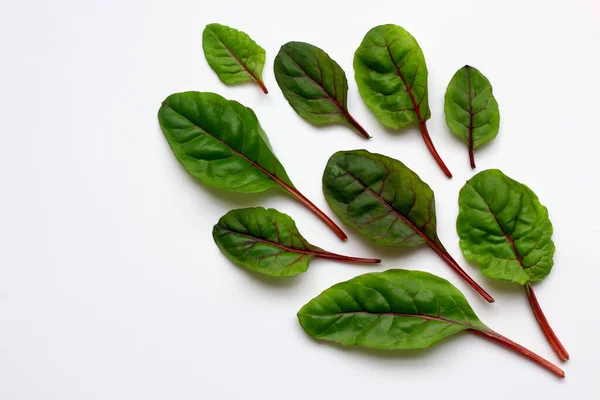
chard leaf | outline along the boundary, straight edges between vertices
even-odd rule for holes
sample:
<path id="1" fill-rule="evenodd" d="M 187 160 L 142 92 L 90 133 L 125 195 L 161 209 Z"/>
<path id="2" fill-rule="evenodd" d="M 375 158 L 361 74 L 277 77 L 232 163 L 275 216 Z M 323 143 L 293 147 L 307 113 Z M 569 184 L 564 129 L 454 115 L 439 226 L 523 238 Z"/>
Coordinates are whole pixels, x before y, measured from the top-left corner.
<path id="1" fill-rule="evenodd" d="M 538 363 L 560 377 L 564 377 L 564 371 L 539 356 L 492 330 L 482 323 L 474 312 L 461 292 L 446 280 L 431 274 L 419 271 L 398 270 L 361 275 L 345 282 L 334 285 L 306 304 L 298 313 L 299 321 L 306 333 L 318 339 L 335 342 L 344 345 L 357 345 L 381 349 L 415 349 L 426 348 L 446 338 L 463 331 L 468 331 L 496 342 Z"/>
<path id="2" fill-rule="evenodd" d="M 428 148 L 434 158 L 447 177 L 453 177 L 433 145 L 426 126 L 426 120 L 430 118 L 430 111 L 428 101 L 428 89 L 427 82 L 428 72 L 423 52 L 414 37 L 402 27 L 389 24 L 375 27 L 368 32 L 355 53 L 354 62 L 355 76 L 360 94 L 368 106 L 385 126 L 396 129 L 417 124 Z"/>
<path id="3" fill-rule="evenodd" d="M 329 160 L 323 175 L 323 190 L 328 204 L 344 223 L 353 227 L 370 240 L 378 244 L 394 247 L 413 247 L 426 244 L 434 251 L 487 301 L 492 302 L 493 298 L 473 280 L 466 273 L 448 253 L 437 236 L 434 193 L 428 185 L 415 173 L 399 161 L 379 154 L 374 154 L 364 150 L 336 152 Z"/>
<path id="4" fill-rule="evenodd" d="M 447 125 L 454 134 L 466 142 L 468 148 L 471 167 L 475 169 L 475 164 L 473 150 L 490 141 L 498 135 L 500 115 L 497 102 L 493 94 L 490 82 L 480 71 L 473 67 L 466 65 L 455 73 L 448 86 L 445 96 L 445 114 Z"/>
<path id="5" fill-rule="evenodd" d="M 220 250 L 232 261 L 254 271 L 272 276 L 295 276 L 306 271 L 311 260 L 315 257 L 353 263 L 380 263 L 380 259 L 368 259 L 344 256 L 326 251 L 309 243 L 300 233 L 291 217 L 274 209 L 265 209 L 261 207 L 232 210 L 222 217 L 213 229 L 213 237 Z"/>
<path id="6" fill-rule="evenodd" d="M 161 128 L 176 157 L 188 172 L 210 186 L 245 193 L 258 193 L 274 187 L 278 187 L 293 196 L 317 215 L 344 241 L 347 237 L 336 224 L 295 188 L 283 167 L 268 145 L 265 133 L 262 129 L 253 111 L 237 102 L 228 100 L 214 93 L 186 92 L 173 94 L 164 101 L 158 113 L 158 117 Z"/>
<path id="7" fill-rule="evenodd" d="M 269 93 L 262 80 L 262 72 L 266 57 L 265 50 L 261 47 L 245 33 L 221 24 L 214 23 L 206 26 L 203 32 L 202 43 L 205 56 L 210 66 L 217 74 L 220 80 L 226 84 L 233 84 L 254 81 L 258 84 L 265 94 Z"/>
<path id="8" fill-rule="evenodd" d="M 516 282 L 524 286 L 532 310 L 551 346 L 563 361 L 568 359 L 569 355 L 550 326 L 535 296 L 531 283 L 542 279 L 549 274 L 553 265 L 553 257 L 555 246 L 552 240 L 553 227 L 548 217 L 548 209 L 541 204 L 533 191 L 526 186 L 508 177 L 498 170 L 493 169 L 480 172 L 468 181 L 459 192 L 459 214 L 457 220 L 457 230 L 460 237 L 460 246 L 466 258 L 481 265 L 481 272 L 488 277 Z"/>
<path id="9" fill-rule="evenodd" d="M 553 264 L 554 244 L 551 238 L 553 231 L 546 207 L 541 205 L 536 195 L 526 186 L 508 177 L 498 170 L 490 169 L 479 173 L 469 180 L 460 191 L 459 200 L 459 213 L 457 221 L 457 230 L 460 237 L 460 246 L 466 258 L 480 264 L 482 273 L 488 277 L 516 282 L 522 285 L 542 279 L 549 274 Z"/>
<path id="10" fill-rule="evenodd" d="M 308 43 L 298 42 L 289 42 L 282 46 L 275 59 L 274 68 L 275 77 L 285 97 L 294 110 L 304 119 L 316 125 L 336 123 L 341 123 L 353 126 L 360 134 L 367 138 L 371 137 L 364 129 L 349 113 L 347 107 L 347 98 L 348 86 L 345 72 L 328 54 L 321 49 Z"/>

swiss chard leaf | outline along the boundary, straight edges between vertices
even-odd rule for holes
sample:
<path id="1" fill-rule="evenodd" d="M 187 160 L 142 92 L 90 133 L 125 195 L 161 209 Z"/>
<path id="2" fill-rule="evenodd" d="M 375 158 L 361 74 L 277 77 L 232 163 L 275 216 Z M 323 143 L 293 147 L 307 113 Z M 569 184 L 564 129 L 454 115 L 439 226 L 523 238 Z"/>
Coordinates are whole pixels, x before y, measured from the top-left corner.
<path id="1" fill-rule="evenodd" d="M 459 192 L 459 214 L 457 220 L 457 230 L 460 237 L 460 246 L 466 258 L 481 265 L 481 272 L 488 277 L 516 282 L 524 286 L 533 311 L 549 341 L 561 359 L 568 359 L 568 354 L 550 327 L 537 302 L 531 283 L 542 279 L 549 274 L 553 265 L 553 257 L 555 246 L 551 238 L 553 231 L 547 208 L 542 205 L 533 191 L 526 186 L 508 177 L 498 170 L 493 169 L 480 172 L 468 181 Z"/>
<path id="2" fill-rule="evenodd" d="M 217 74 L 220 80 L 226 84 L 233 84 L 254 81 L 259 85 L 265 94 L 269 93 L 262 80 L 262 72 L 266 57 L 265 50 L 261 47 L 245 33 L 221 24 L 214 23 L 206 26 L 203 32 L 202 44 L 205 56 L 210 66 Z"/>
<path id="3" fill-rule="evenodd" d="M 426 120 L 430 118 L 430 111 L 428 101 L 428 89 L 427 82 L 428 72 L 423 52 L 414 37 L 402 27 L 389 24 L 375 27 L 368 32 L 355 53 L 354 60 L 355 77 L 357 82 L 360 94 L 368 106 L 385 126 L 396 129 L 415 124 L 419 126 L 421 133 L 430 152 L 448 178 L 453 176 L 444 163 L 433 145 L 426 126 Z"/>
<path id="4" fill-rule="evenodd" d="M 213 229 L 213 238 L 220 249 L 231 260 L 251 270 L 272 276 L 295 276 L 306 271 L 311 260 L 315 257 L 353 263 L 380 263 L 380 259 L 368 259 L 344 256 L 326 251 L 309 243 L 299 232 L 292 218 L 274 209 L 254 208 L 231 210 L 220 219 Z"/>
<path id="5" fill-rule="evenodd" d="M 253 111 L 237 102 L 228 100 L 214 93 L 185 92 L 173 94 L 164 100 L 158 114 L 159 123 L 164 134 L 176 157 L 190 174 L 198 178 L 204 183 L 211 186 L 244 193 L 255 193 L 264 191 L 273 187 L 279 187 L 297 199 L 317 215 L 344 241 L 347 237 L 338 226 L 295 188 L 283 167 L 268 145 L 265 133 L 262 129 Z"/>
<path id="6" fill-rule="evenodd" d="M 336 152 L 329 160 L 323 175 L 323 188 L 326 200 L 332 209 L 344 223 L 353 227 L 376 244 L 395 247 L 413 247 L 426 244 L 434 251 L 487 301 L 492 302 L 493 298 L 471 278 L 467 274 L 448 253 L 437 236 L 434 194 L 430 187 L 411 170 L 399 161 L 379 154 L 374 154 L 364 150 Z"/>
<path id="7" fill-rule="evenodd" d="M 316 125 L 338 123 L 348 124 L 352 126 L 362 135 L 367 138 L 371 137 L 364 129 L 349 113 L 347 107 L 347 100 L 348 86 L 345 72 L 326 52 L 319 48 L 310 44 L 301 42 L 289 42 L 282 46 L 275 59 L 274 71 L 277 82 L 290 105 L 302 118 Z"/>
<path id="8" fill-rule="evenodd" d="M 355 345 L 383 349 L 407 349 L 426 348 L 448 337 L 463 331 L 469 331 L 494 341 L 533 360 L 559 376 L 564 378 L 564 373 L 561 369 L 489 328 L 480 321 L 461 292 L 446 280 L 424 272 L 401 270 L 389 270 L 384 272 L 365 274 L 335 285 L 325 291 L 305 305 L 298 313 L 299 321 L 305 332 L 316 338 L 346 345 Z"/>
<path id="9" fill-rule="evenodd" d="M 448 86 L 445 96 L 445 114 L 447 125 L 454 134 L 466 142 L 468 148 L 471 167 L 475 169 L 475 164 L 473 150 L 495 138 L 498 134 L 500 117 L 497 102 L 493 94 L 490 82 L 480 71 L 473 67 L 466 65 L 455 73 Z"/>

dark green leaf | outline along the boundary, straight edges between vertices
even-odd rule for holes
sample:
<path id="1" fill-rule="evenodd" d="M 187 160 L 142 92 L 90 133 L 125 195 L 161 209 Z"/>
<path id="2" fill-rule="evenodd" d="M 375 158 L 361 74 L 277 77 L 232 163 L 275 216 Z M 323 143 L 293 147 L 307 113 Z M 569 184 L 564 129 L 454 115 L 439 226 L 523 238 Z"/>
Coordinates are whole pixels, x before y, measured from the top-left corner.
<path id="1" fill-rule="evenodd" d="M 430 118 L 427 81 L 428 73 L 424 56 L 422 51 L 414 37 L 400 26 L 388 24 L 375 27 L 368 32 L 355 53 L 354 62 L 355 76 L 361 96 L 382 123 L 386 126 L 395 129 L 417 124 L 429 150 L 440 167 L 448 177 L 452 176 L 435 149 L 427 130 L 425 121 Z"/>
<path id="2" fill-rule="evenodd" d="M 213 237 L 216 243 L 224 254 L 233 261 L 254 271 L 273 276 L 294 276 L 306 271 L 311 260 L 315 257 L 353 263 L 380 263 L 379 259 L 367 259 L 343 256 L 326 251 L 307 242 L 300 233 L 291 217 L 274 209 L 254 208 L 232 210 L 222 217 L 213 229 Z"/>
<path id="3" fill-rule="evenodd" d="M 283 189 L 300 201 L 329 225 L 341 239 L 345 240 L 347 236 L 330 219 L 295 188 L 282 165 L 268 146 L 265 135 L 253 111 L 237 102 L 227 100 L 215 93 L 185 92 L 171 95 L 163 103 L 158 114 L 159 123 L 164 134 L 176 157 L 188 171 L 206 184 L 215 187 L 245 193 L 257 193 L 276 186 Z"/>
<path id="4" fill-rule="evenodd" d="M 316 338 L 346 345 L 355 345 L 383 349 L 407 349 L 426 348 L 450 336 L 463 331 L 470 331 L 501 344 L 533 360 L 563 378 L 565 374 L 561 369 L 501 335 L 493 331 L 480 321 L 461 292 L 446 280 L 424 272 L 401 270 L 389 270 L 384 272 L 364 274 L 345 282 L 334 285 L 306 304 L 298 313 L 299 321 L 305 332 Z"/>
<path id="5" fill-rule="evenodd" d="M 262 71 L 265 61 L 266 55 L 265 50 L 261 47 L 244 32 L 219 24 L 214 23 L 206 26 L 203 32 L 203 48 L 205 56 L 210 66 L 217 74 L 221 81 L 227 84 L 233 84 L 251 81 L 255 81 L 265 93 L 269 93 L 262 81 Z"/>
<path id="6" fill-rule="evenodd" d="M 548 275 L 553 265 L 554 244 L 551 238 L 553 231 L 546 207 L 541 205 L 536 195 L 526 186 L 511 179 L 498 170 L 493 169 L 480 172 L 467 182 L 460 191 L 457 228 L 460 238 L 460 245 L 466 258 L 480 264 L 484 275 L 494 278 L 512 281 L 523 285 L 531 281 L 538 281 Z"/>
<path id="7" fill-rule="evenodd" d="M 464 279 L 488 301 L 494 300 L 469 277 L 447 252 L 437 236 L 434 194 L 430 187 L 411 170 L 399 161 L 379 154 L 373 154 L 365 150 L 336 152 L 329 160 L 323 176 L 323 189 L 327 202 L 342 221 L 358 230 L 362 234 L 377 244 L 395 247 L 413 247 L 426 244 L 433 250 Z"/>
<path id="8" fill-rule="evenodd" d="M 555 246 L 551 238 L 553 231 L 546 207 L 541 204 L 534 192 L 524 185 L 511 179 L 498 170 L 487 170 L 479 173 L 467 182 L 460 191 L 459 202 L 459 214 L 457 220 L 457 228 L 460 238 L 460 245 L 466 258 L 481 265 L 481 272 L 488 277 L 516 282 L 524 286 L 532 310 L 551 346 L 563 361 L 569 359 L 569 355 L 550 326 L 539 304 L 530 283 L 540 280 L 549 274 L 553 265 L 553 257 Z"/>
<path id="9" fill-rule="evenodd" d="M 473 150 L 495 138 L 498 133 L 500 116 L 498 109 L 498 104 L 493 95 L 492 87 L 488 79 L 476 68 L 466 65 L 455 73 L 448 86 L 445 96 L 445 115 L 447 124 L 453 133 L 465 141 L 468 147 L 471 167 L 475 169 Z"/>
<path id="10" fill-rule="evenodd" d="M 347 108 L 347 99 L 348 85 L 344 71 L 328 54 L 321 49 L 307 43 L 297 42 L 289 42 L 282 46 L 275 60 L 274 71 L 277 82 L 287 100 L 295 111 L 306 120 L 316 125 L 336 123 L 348 124 L 355 127 L 364 137 L 369 138 L 371 137 L 350 114 Z"/>

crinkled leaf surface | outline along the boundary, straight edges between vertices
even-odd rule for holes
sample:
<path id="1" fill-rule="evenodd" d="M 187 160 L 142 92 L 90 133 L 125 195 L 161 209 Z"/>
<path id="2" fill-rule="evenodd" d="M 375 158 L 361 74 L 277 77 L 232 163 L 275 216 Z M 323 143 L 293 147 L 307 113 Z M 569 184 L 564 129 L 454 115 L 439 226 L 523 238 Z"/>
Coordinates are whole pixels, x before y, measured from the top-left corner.
<path id="1" fill-rule="evenodd" d="M 307 333 L 316 338 L 335 342 L 345 345 L 356 345 L 384 349 L 403 349 L 426 348 L 445 338 L 467 329 L 482 330 L 488 329 L 478 318 L 461 292 L 446 280 L 424 272 L 401 270 L 390 270 L 383 272 L 365 274 L 335 285 L 325 291 L 305 305 L 298 313 L 299 322 Z"/>
<path id="2" fill-rule="evenodd" d="M 489 277 L 512 281 L 522 284 L 543 279 L 550 271 L 553 265 L 554 244 L 551 238 L 553 231 L 546 207 L 540 204 L 537 196 L 526 186 L 508 177 L 498 170 L 490 169 L 479 173 L 469 180 L 460 191 L 459 200 L 459 214 L 457 220 L 457 228 L 460 239 L 460 245 L 466 258 L 480 264 L 482 272 Z"/>
<path id="3" fill-rule="evenodd" d="M 205 56 L 210 66 L 217 74 L 220 80 L 226 84 L 233 84 L 251 81 L 258 83 L 262 90 L 267 94 L 267 90 L 262 81 L 262 72 L 266 57 L 265 50 L 261 47 L 245 33 L 223 25 L 214 23 L 206 26 L 203 32 L 203 40 L 202 44 Z"/>
<path id="4" fill-rule="evenodd" d="M 282 46 L 275 59 L 274 71 L 277 82 L 292 108 L 304 119 L 314 124 L 344 123 L 353 126 L 366 137 L 370 137 L 366 132 L 350 114 L 347 108 L 347 100 L 348 86 L 346 76 L 342 68 L 323 50 L 310 44 L 301 42 L 289 42 Z"/>
<path id="5" fill-rule="evenodd" d="M 467 144 L 473 168 L 475 167 L 472 150 L 494 139 L 498 133 L 500 116 L 497 102 L 493 94 L 491 85 L 488 79 L 476 68 L 466 65 L 457 71 L 449 83 L 445 96 L 445 117 L 450 130 Z"/>
<path id="6" fill-rule="evenodd" d="M 443 248 L 437 236 L 434 194 L 430 187 L 400 161 L 378 154 L 374 154 L 364 150 L 336 152 L 329 160 L 323 174 L 323 188 L 326 200 L 330 206 L 343 222 L 353 227 L 374 242 L 382 245 L 398 247 L 414 247 L 428 242 Z"/>
<path id="7" fill-rule="evenodd" d="M 428 73 L 423 52 L 414 37 L 402 27 L 395 25 L 389 24 L 375 27 L 368 32 L 355 53 L 354 62 L 355 76 L 361 96 L 369 107 L 383 124 L 391 128 L 400 128 L 429 119 L 430 113 L 428 102 L 427 77 Z"/>
<path id="8" fill-rule="evenodd" d="M 158 114 L 159 122 L 163 132 L 176 157 L 188 171 L 208 185 L 239 192 L 252 193 L 260 192 L 279 185 L 279 180 L 292 187 L 293 186 L 285 170 L 267 144 L 265 135 L 253 111 L 237 102 L 228 100 L 214 93 L 192 92 L 171 94 L 163 103 Z"/>

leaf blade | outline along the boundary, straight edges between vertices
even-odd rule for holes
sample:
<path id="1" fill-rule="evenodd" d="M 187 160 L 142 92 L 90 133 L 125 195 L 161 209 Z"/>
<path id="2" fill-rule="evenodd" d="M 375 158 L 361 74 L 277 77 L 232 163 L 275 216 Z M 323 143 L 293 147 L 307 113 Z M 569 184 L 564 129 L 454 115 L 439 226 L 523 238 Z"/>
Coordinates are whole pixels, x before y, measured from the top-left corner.
<path id="1" fill-rule="evenodd" d="M 262 80 L 262 71 L 266 58 L 266 51 L 261 47 L 245 33 L 224 25 L 213 23 L 206 26 L 203 32 L 203 50 L 206 58 L 210 66 L 217 74 L 220 80 L 226 84 L 236 84 L 251 81 L 255 81 L 261 88 L 265 94 L 269 93 Z"/>
<path id="2" fill-rule="evenodd" d="M 315 338 L 336 342 L 345 345 L 356 345 L 384 349 L 393 349 L 426 348 L 445 338 L 467 329 L 486 329 L 470 307 L 462 294 L 448 282 L 436 276 L 421 271 L 389 270 L 384 272 L 365 274 L 331 287 L 305 305 L 298 313 L 299 322 L 305 331 Z"/>
<path id="3" fill-rule="evenodd" d="M 553 264 L 554 244 L 551 238 L 553 231 L 546 207 L 541 204 L 534 192 L 526 186 L 504 175 L 500 170 L 484 170 L 471 178 L 459 192 L 459 214 L 457 220 L 457 230 L 460 237 L 460 246 L 466 258 L 480 264 L 482 273 L 488 277 L 516 282 L 522 285 L 542 279 L 549 274 Z"/>
<path id="4" fill-rule="evenodd" d="M 347 108 L 347 98 L 348 86 L 345 73 L 338 63 L 334 60 L 323 50 L 310 44 L 301 42 L 288 42 L 282 46 L 274 61 L 274 71 L 277 83 L 291 106 L 302 118 L 316 125 L 341 123 L 355 127 L 364 136 L 370 139 L 370 136 L 364 129 L 350 114 Z"/>
<path id="5" fill-rule="evenodd" d="M 498 135 L 500 116 L 497 102 L 493 94 L 492 87 L 488 79 L 476 68 L 466 65 L 456 72 L 449 83 L 446 91 L 444 108 L 446 122 L 452 133 L 465 141 L 468 147 L 472 168 L 475 168 L 473 150 L 490 141 Z"/>

